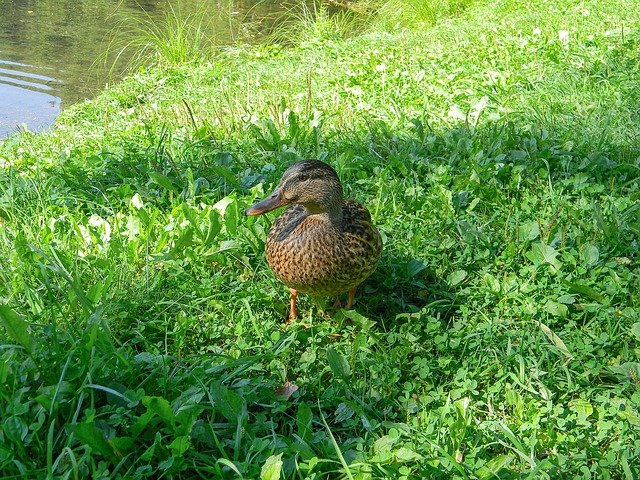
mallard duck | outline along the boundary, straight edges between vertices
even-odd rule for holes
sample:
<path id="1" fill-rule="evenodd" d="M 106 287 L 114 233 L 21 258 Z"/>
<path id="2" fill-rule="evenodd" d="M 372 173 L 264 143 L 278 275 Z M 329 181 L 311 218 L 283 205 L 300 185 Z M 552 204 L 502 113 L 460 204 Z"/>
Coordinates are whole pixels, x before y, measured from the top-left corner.
<path id="1" fill-rule="evenodd" d="M 343 187 L 336 172 L 330 165 L 318 160 L 305 160 L 296 163 L 286 170 L 279 184 L 269 196 L 247 209 L 245 215 L 254 216 L 263 214 L 283 206 L 290 205 L 275 221 L 268 234 L 265 247 L 266 259 L 274 274 L 291 289 L 289 321 L 297 318 L 296 301 L 299 292 L 316 296 L 336 296 L 349 291 L 347 309 L 352 308 L 356 289 L 377 267 L 382 253 L 382 241 L 378 230 L 373 226 L 370 214 L 366 207 L 356 201 L 343 199 Z"/>

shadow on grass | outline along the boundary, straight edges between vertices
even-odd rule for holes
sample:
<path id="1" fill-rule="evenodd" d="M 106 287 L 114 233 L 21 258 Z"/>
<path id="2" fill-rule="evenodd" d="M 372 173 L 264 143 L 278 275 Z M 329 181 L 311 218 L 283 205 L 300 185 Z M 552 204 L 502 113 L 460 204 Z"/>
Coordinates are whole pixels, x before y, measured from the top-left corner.
<path id="1" fill-rule="evenodd" d="M 445 320 L 456 310 L 459 303 L 458 295 L 452 291 L 447 282 L 437 276 L 432 268 L 421 259 L 409 256 L 402 253 L 395 252 L 383 255 L 381 263 L 373 275 L 360 286 L 356 304 L 356 308 L 369 317 L 385 324 L 391 324 L 397 321 L 405 321 L 397 317 L 404 314 L 413 314 L 429 309 L 433 315 Z"/>

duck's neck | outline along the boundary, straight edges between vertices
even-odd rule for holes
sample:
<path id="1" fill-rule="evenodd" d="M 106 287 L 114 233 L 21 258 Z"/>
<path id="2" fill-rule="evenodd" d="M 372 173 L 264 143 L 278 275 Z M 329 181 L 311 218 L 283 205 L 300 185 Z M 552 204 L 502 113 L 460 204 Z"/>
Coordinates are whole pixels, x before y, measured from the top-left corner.
<path id="1" fill-rule="evenodd" d="M 336 225 L 340 225 L 343 219 L 342 206 L 341 204 L 328 209 L 320 209 L 305 205 L 307 215 L 314 216 L 315 219 Z"/>

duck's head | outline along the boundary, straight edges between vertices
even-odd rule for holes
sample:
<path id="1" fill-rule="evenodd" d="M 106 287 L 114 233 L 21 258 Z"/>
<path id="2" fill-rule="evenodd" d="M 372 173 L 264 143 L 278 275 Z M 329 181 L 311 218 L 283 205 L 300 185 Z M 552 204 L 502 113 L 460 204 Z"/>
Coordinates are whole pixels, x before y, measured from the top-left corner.
<path id="1" fill-rule="evenodd" d="M 296 163 L 286 170 L 279 184 L 269 196 L 247 209 L 244 215 L 251 216 L 260 215 L 289 204 L 300 204 L 306 207 L 310 214 L 324 213 L 337 214 L 341 212 L 343 196 L 342 186 L 336 172 L 330 165 L 318 160 L 305 160 Z"/>

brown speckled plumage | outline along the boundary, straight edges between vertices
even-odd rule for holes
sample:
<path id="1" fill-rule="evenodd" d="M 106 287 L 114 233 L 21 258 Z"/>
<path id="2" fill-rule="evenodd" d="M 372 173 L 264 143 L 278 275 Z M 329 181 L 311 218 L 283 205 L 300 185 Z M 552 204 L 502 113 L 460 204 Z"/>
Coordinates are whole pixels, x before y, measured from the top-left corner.
<path id="1" fill-rule="evenodd" d="M 271 195 L 247 210 L 246 215 L 258 215 L 287 204 L 291 204 L 276 220 L 268 234 L 265 249 L 267 261 L 277 277 L 292 289 L 291 317 L 295 317 L 295 298 L 298 292 L 314 295 L 335 296 L 350 291 L 349 308 L 357 286 L 373 273 L 380 259 L 382 248 L 381 236 L 371 222 L 371 217 L 367 209 L 359 203 L 351 200 L 342 200 L 342 186 L 335 171 L 329 165 L 317 160 L 305 160 L 290 167 L 284 174 L 281 182 Z"/>

